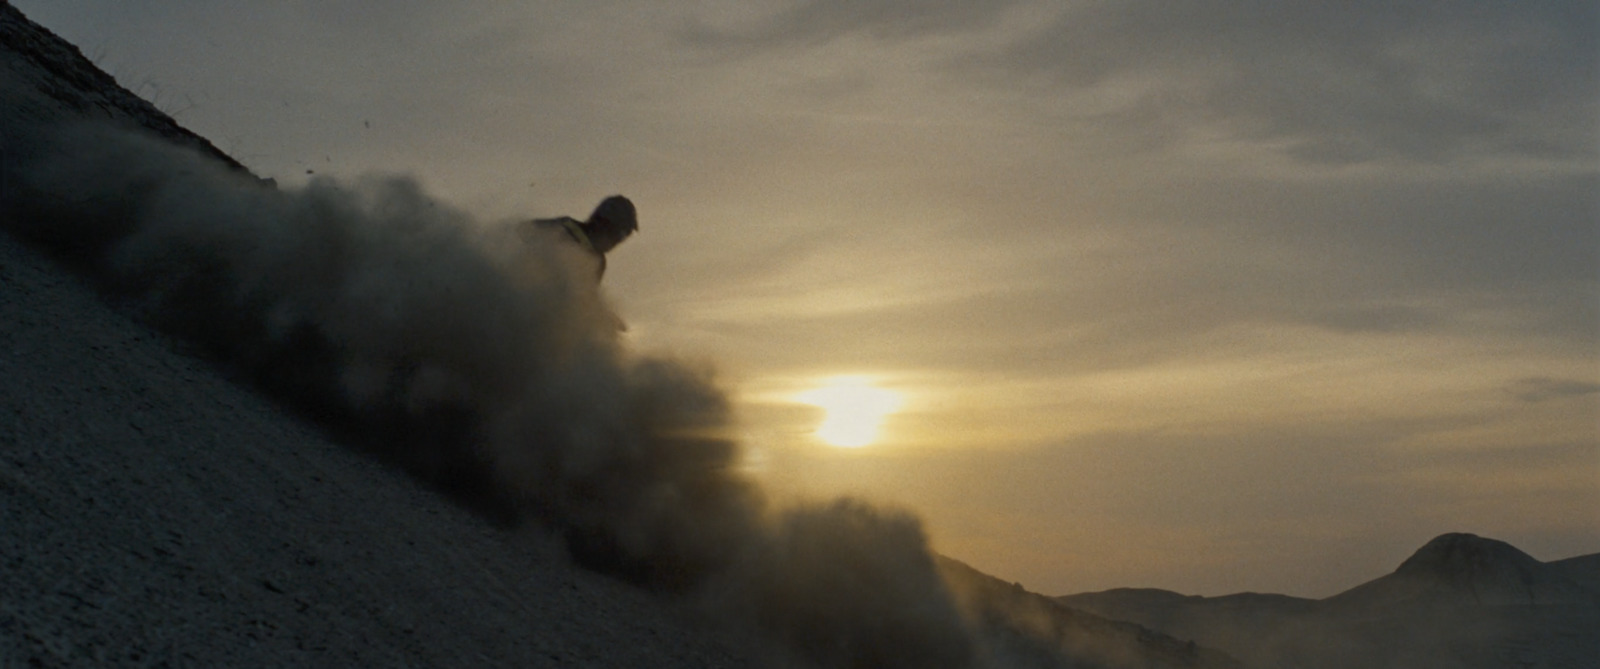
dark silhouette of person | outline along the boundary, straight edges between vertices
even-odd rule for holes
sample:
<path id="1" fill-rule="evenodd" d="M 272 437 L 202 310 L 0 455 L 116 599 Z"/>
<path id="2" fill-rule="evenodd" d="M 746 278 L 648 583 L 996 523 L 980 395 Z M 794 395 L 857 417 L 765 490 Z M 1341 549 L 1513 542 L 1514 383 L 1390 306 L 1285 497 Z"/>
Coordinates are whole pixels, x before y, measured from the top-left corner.
<path id="1" fill-rule="evenodd" d="M 559 230 L 597 260 L 596 282 L 603 277 L 606 267 L 606 254 L 638 230 L 637 216 L 634 204 L 627 198 L 621 195 L 613 195 L 602 200 L 586 221 L 579 221 L 569 216 L 531 220 L 528 225 L 534 229 Z"/>

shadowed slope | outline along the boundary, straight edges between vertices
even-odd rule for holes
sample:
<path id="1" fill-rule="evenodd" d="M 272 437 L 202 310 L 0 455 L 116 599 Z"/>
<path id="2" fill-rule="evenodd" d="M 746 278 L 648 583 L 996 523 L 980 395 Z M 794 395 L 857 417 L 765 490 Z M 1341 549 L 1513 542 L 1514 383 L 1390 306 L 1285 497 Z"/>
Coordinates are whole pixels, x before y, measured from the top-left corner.
<path id="1" fill-rule="evenodd" d="M 504 534 L 364 458 L 335 446 L 148 331 L 106 308 L 88 288 L 8 237 L 0 239 L 0 422 L 0 666 L 405 666 L 742 666 L 741 662 L 641 592 L 569 567 L 555 542 L 532 533 Z"/>
<path id="2" fill-rule="evenodd" d="M 1588 555 L 1553 561 L 1545 563 L 1558 574 L 1596 593 L 1600 593 L 1600 554 Z"/>
<path id="3" fill-rule="evenodd" d="M 558 542 L 537 532 L 502 533 L 372 461 L 339 447 L 128 317 L 109 308 L 84 282 L 0 231 L 0 666 L 615 666 L 744 666 L 744 662 L 650 595 L 570 566 Z M 0 2 L 0 154 L 8 164 L 37 139 L 25 131 L 64 120 L 97 119 L 138 127 L 241 171 L 238 164 L 111 80 L 72 47 Z M 0 196 L 8 205 L 16 185 L 0 182 Z"/>

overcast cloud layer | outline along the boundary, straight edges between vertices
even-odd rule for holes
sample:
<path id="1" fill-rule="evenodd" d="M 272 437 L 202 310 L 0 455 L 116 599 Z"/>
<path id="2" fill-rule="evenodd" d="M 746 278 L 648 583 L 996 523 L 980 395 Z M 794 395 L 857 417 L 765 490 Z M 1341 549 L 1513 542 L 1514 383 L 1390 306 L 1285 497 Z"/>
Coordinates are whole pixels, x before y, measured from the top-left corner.
<path id="1" fill-rule="evenodd" d="M 1527 4 L 1254 2 L 1175 6 L 1159 3 L 910 2 L 480 3 L 395 2 L 359 11 L 347 3 L 16 1 L 23 12 L 80 46 L 103 67 L 261 174 L 291 185 L 316 174 L 406 171 L 487 219 L 583 212 L 610 192 L 625 192 L 641 206 L 641 234 L 615 254 L 606 282 L 638 345 L 712 359 L 746 389 L 745 422 L 770 477 L 800 490 L 861 492 L 921 509 L 937 549 L 1045 593 L 1150 585 L 1212 595 L 1242 589 L 1322 596 L 1393 566 L 1423 540 L 1449 530 L 1503 538 L 1545 560 L 1600 550 L 1600 128 L 1600 7 L 1579 1 Z M 885 448 L 844 454 L 817 448 L 804 435 L 815 416 L 778 400 L 819 374 L 874 372 L 911 396 Z"/>

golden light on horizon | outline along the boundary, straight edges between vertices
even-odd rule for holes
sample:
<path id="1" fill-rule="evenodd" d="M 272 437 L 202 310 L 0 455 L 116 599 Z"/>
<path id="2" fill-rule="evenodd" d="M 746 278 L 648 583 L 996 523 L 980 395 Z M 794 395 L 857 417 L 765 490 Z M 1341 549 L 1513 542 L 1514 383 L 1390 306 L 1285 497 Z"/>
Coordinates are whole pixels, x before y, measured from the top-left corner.
<path id="1" fill-rule="evenodd" d="M 827 444 L 844 448 L 856 448 L 869 445 L 876 441 L 884 420 L 901 406 L 903 399 L 900 393 L 874 386 L 867 378 L 858 376 L 832 377 L 819 387 L 797 394 L 794 398 L 800 402 L 821 408 L 826 413 L 815 431 L 816 437 Z"/>

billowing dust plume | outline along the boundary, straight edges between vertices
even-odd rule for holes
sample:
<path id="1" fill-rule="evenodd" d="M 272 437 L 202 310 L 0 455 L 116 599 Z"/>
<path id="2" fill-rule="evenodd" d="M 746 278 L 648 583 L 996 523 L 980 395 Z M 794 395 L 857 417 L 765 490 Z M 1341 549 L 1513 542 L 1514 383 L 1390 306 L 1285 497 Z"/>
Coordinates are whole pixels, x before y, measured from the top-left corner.
<path id="1" fill-rule="evenodd" d="M 754 633 L 777 663 L 845 667 L 959 667 L 975 663 L 975 644 L 938 576 L 917 519 L 848 500 L 775 510 L 737 468 L 740 452 L 729 423 L 729 403 L 704 368 L 627 351 L 586 260 L 573 245 L 527 233 L 513 222 L 482 222 L 429 196 L 410 178 L 369 178 L 348 185 L 322 178 L 290 191 L 166 143 L 98 124 L 39 129 L 30 145 L 7 147 L 3 215 L 10 231 L 40 243 L 100 281 L 110 298 L 348 442 L 398 465 L 501 522 L 542 524 L 562 534 L 579 563 L 691 601 L 734 629 Z"/>

